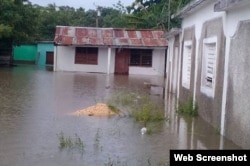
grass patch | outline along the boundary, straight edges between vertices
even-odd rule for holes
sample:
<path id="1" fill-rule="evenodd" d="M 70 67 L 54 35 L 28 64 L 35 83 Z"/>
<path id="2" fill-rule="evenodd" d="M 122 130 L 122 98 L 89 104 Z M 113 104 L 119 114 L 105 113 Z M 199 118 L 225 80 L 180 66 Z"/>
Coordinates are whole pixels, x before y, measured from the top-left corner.
<path id="1" fill-rule="evenodd" d="M 61 150 L 66 149 L 77 149 L 82 152 L 83 152 L 84 148 L 84 144 L 81 138 L 80 138 L 76 133 L 74 138 L 73 138 L 69 136 L 67 137 L 65 137 L 63 132 L 62 132 L 58 134 L 57 134 L 59 141 L 59 147 Z"/>
<path id="2" fill-rule="evenodd" d="M 118 114 L 120 111 L 117 107 L 111 104 L 107 104 L 110 109 L 115 113 Z"/>
<path id="3" fill-rule="evenodd" d="M 108 158 L 108 161 L 105 163 L 103 164 L 106 166 L 126 166 L 129 164 L 125 161 L 123 161 L 118 157 L 115 159 Z"/>
<path id="4" fill-rule="evenodd" d="M 164 113 L 162 109 L 157 106 L 151 103 L 144 103 L 140 105 L 133 108 L 131 114 L 135 121 L 141 122 L 146 125 L 149 122 L 156 122 L 160 121 L 165 120 Z"/>
<path id="5" fill-rule="evenodd" d="M 180 102 L 176 111 L 181 114 L 189 115 L 194 117 L 197 116 L 198 116 L 198 107 L 196 103 L 194 104 L 193 100 L 194 99 L 190 98 L 185 102 Z"/>
<path id="6" fill-rule="evenodd" d="M 157 123 L 162 121 L 166 119 L 165 117 L 164 110 L 164 104 L 159 102 L 158 100 L 154 100 L 151 95 L 145 94 L 138 94 L 133 92 L 131 93 L 126 92 L 122 93 L 119 93 L 112 97 L 109 101 L 116 110 L 118 106 L 119 107 L 120 107 L 124 110 L 126 110 L 126 114 L 133 118 L 136 122 L 139 122 L 143 124 L 143 126 L 147 126 L 148 123 Z M 152 133 L 153 129 L 152 127 L 150 130 L 147 130 L 147 133 Z"/>

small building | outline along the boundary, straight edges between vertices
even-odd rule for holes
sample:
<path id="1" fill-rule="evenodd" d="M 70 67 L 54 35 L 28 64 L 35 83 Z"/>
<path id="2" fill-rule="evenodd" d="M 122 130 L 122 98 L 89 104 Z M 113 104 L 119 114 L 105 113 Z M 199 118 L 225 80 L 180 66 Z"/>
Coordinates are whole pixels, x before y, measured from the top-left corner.
<path id="1" fill-rule="evenodd" d="M 104 28 L 81 27 L 57 26 L 54 42 L 55 42 L 54 57 L 54 71 L 72 71 L 95 72 L 105 73 L 128 74 L 160 75 L 164 76 L 165 60 L 167 45 L 167 40 L 164 38 L 165 32 L 158 30 L 134 30 L 126 29 Z"/>
<path id="2" fill-rule="evenodd" d="M 54 51 L 54 45 L 53 41 L 41 41 L 31 44 L 22 44 L 14 46 L 14 51 L 13 62 L 16 64 L 32 64 L 40 66 L 53 65 Z"/>
<path id="3" fill-rule="evenodd" d="M 40 66 L 53 65 L 54 63 L 54 45 L 53 41 L 39 41 L 41 42 L 37 42 L 37 54 L 36 61 L 38 66 Z"/>
<path id="4" fill-rule="evenodd" d="M 209 123 L 220 131 L 220 133 L 237 144 L 244 148 L 250 148 L 250 95 L 250 59 L 250 4 L 250 0 L 193 0 L 183 8 L 172 16 L 172 18 L 181 18 L 181 28 L 172 29 L 168 34 L 169 45 L 168 50 L 169 57 L 168 62 L 166 86 L 169 92 L 175 93 L 179 102 L 183 102 L 191 98 L 198 106 L 199 115 Z"/>
<path id="5" fill-rule="evenodd" d="M 16 64 L 35 64 L 36 62 L 37 49 L 37 45 L 35 44 L 20 44 L 22 45 L 17 45 L 13 47 L 14 49 L 13 63 Z"/>

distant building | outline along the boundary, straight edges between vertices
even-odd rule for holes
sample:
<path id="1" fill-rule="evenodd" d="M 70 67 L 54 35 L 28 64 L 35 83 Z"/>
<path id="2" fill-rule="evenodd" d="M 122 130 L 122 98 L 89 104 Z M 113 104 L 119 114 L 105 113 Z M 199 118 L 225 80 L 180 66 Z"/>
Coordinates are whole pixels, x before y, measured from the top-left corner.
<path id="1" fill-rule="evenodd" d="M 54 45 L 53 41 L 41 41 L 31 44 L 21 44 L 17 46 L 14 46 L 14 50 L 13 61 L 14 64 L 35 64 L 39 66 L 53 65 L 54 51 Z"/>
<path id="2" fill-rule="evenodd" d="M 55 42 L 54 57 L 54 71 L 72 71 L 95 72 L 105 73 L 128 74 L 158 75 L 164 75 L 165 61 L 167 42 L 166 38 L 164 38 L 165 32 L 157 30 L 132 30 L 126 29 L 104 28 L 78 27 L 62 26 L 57 26 L 54 42 Z"/>

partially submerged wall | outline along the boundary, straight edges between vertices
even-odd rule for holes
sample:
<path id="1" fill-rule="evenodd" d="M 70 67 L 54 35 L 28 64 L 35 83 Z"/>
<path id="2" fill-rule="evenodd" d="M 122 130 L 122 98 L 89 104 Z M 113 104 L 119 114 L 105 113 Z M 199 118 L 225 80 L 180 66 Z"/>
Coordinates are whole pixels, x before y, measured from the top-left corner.
<path id="1" fill-rule="evenodd" d="M 228 78 L 227 99 L 226 111 L 225 124 L 225 136 L 232 140 L 243 147 L 243 148 L 250 147 L 250 140 L 249 142 L 250 134 L 250 104 L 249 100 L 250 96 L 250 39 L 250 19 L 245 21 L 240 21 L 237 31 L 235 35 L 231 40 L 230 52 L 229 59 Z"/>
<path id="2" fill-rule="evenodd" d="M 223 85 L 224 71 L 225 47 L 225 38 L 223 30 L 223 22 L 222 18 L 214 18 L 216 19 L 209 20 L 204 23 L 202 28 L 201 37 L 199 41 L 199 49 L 198 62 L 199 66 L 198 69 L 196 87 L 197 87 L 196 96 L 196 100 L 198 104 L 199 111 L 199 115 L 200 115 L 209 123 L 216 128 L 220 128 L 221 113 Z M 202 70 L 208 70 L 208 68 L 203 66 L 205 65 L 204 60 L 205 49 L 204 42 L 211 39 L 215 39 L 214 44 L 215 42 L 215 61 L 214 59 L 215 64 L 213 69 L 211 69 L 213 73 L 212 80 L 213 87 L 206 88 L 213 93 L 212 95 L 208 94 L 211 92 L 205 92 L 207 91 L 202 89 L 204 85 L 202 85 L 203 79 L 208 79 L 203 76 L 204 74 Z"/>

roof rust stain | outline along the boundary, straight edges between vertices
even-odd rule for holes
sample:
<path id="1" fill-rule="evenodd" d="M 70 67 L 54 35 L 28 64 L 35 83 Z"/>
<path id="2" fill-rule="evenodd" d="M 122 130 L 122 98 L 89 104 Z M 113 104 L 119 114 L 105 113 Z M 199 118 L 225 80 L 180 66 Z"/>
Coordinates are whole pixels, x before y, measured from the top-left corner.
<path id="1" fill-rule="evenodd" d="M 166 38 L 164 36 L 166 32 L 159 30 L 134 30 L 126 29 L 104 28 L 79 27 L 62 26 L 57 26 L 56 29 L 54 41 L 57 45 L 73 45 L 82 46 L 86 45 L 91 46 L 112 46 L 142 47 L 167 47 L 168 43 Z"/>

